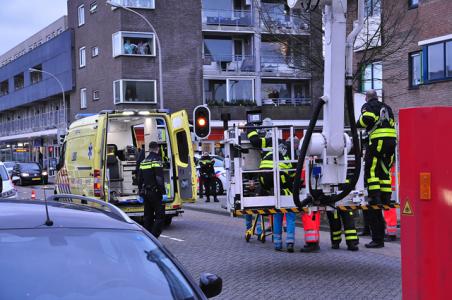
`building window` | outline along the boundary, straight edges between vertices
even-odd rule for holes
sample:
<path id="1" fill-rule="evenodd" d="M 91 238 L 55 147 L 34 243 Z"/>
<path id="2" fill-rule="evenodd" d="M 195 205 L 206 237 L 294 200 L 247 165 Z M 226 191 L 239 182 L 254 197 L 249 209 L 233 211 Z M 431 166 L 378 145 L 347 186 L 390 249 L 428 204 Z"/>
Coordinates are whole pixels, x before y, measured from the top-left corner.
<path id="1" fill-rule="evenodd" d="M 42 64 L 33 67 L 33 69 L 39 70 L 37 71 L 30 71 L 30 80 L 31 84 L 35 84 L 41 81 L 42 81 L 42 72 L 38 72 L 41 71 L 42 71 Z"/>
<path id="2" fill-rule="evenodd" d="M 114 104 L 127 103 L 156 103 L 156 80 L 130 80 L 122 79 L 114 82 L 113 93 L 114 91 Z"/>
<path id="3" fill-rule="evenodd" d="M 19 75 L 14 76 L 14 84 L 15 90 L 18 90 L 23 88 L 24 86 L 24 73 L 17 74 Z"/>
<path id="4" fill-rule="evenodd" d="M 92 15 L 94 13 L 97 12 L 97 6 L 98 8 L 97 3 L 98 2 L 92 2 L 90 5 L 90 10 L 89 10 Z"/>
<path id="5" fill-rule="evenodd" d="M 419 0 L 408 0 L 409 8 L 417 8 L 419 4 Z"/>
<path id="6" fill-rule="evenodd" d="M 86 47 L 81 47 L 79 50 L 79 67 L 81 68 L 86 66 Z"/>
<path id="7" fill-rule="evenodd" d="M 113 50 L 113 57 L 116 57 L 120 55 L 147 56 L 155 56 L 155 39 L 153 33 L 133 32 L 125 32 L 121 31 L 113 34 L 112 38 Z"/>
<path id="8" fill-rule="evenodd" d="M 373 89 L 380 93 L 382 89 L 382 63 L 380 62 L 375 62 L 365 66 L 363 69 L 361 79 L 361 91 L 364 92 Z"/>
<path id="9" fill-rule="evenodd" d="M 409 60 L 410 76 L 410 86 L 413 87 L 417 86 L 423 83 L 422 76 L 423 71 L 422 70 L 422 53 L 420 50 L 419 52 L 411 53 L 409 57 L 410 61 Z"/>
<path id="10" fill-rule="evenodd" d="M 85 24 L 85 18 L 84 5 L 80 5 L 78 8 L 78 26 L 81 26 Z"/>
<path id="11" fill-rule="evenodd" d="M 9 93 L 9 84 L 8 80 L 5 80 L 0 83 L 0 96 L 8 95 Z"/>
<path id="12" fill-rule="evenodd" d="M 100 99 L 100 94 L 99 90 L 94 90 L 93 93 L 93 100 L 95 101 Z"/>
<path id="13" fill-rule="evenodd" d="M 122 5 L 123 6 L 132 8 L 149 9 L 155 9 L 155 0 L 112 0 L 111 2 Z"/>
<path id="14" fill-rule="evenodd" d="M 438 44 L 427 45 L 424 49 L 426 53 L 424 57 L 426 65 L 426 72 L 424 72 L 424 80 L 425 78 L 429 81 L 441 80 L 448 79 L 452 79 L 452 41 L 445 41 L 447 42 L 436 43 Z"/>
<path id="15" fill-rule="evenodd" d="M 81 90 L 80 88 L 80 108 L 82 109 L 86 109 L 87 107 L 87 97 L 86 88 L 82 88 Z"/>
<path id="16" fill-rule="evenodd" d="M 95 57 L 99 55 L 99 48 L 96 46 L 91 48 L 91 53 L 92 57 Z"/>
<path id="17" fill-rule="evenodd" d="M 230 79 L 220 80 L 214 79 L 216 80 L 204 80 L 204 93 L 205 103 L 211 105 L 252 105 L 255 103 L 254 98 L 254 80 L 250 79 Z"/>
<path id="18" fill-rule="evenodd" d="M 381 12 L 381 0 L 365 0 L 365 12 L 367 17 L 369 17 L 380 16 Z"/>

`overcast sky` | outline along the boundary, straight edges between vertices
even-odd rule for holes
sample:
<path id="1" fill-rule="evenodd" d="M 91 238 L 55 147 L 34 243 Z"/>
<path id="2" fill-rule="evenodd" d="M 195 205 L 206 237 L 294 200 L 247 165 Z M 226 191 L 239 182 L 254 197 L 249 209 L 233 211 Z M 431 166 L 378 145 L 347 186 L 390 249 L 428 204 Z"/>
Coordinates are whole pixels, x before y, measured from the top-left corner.
<path id="1" fill-rule="evenodd" d="M 42 29 L 62 16 L 67 14 L 67 0 L 0 0 L 0 55 L 3 54 L 18 44 Z"/>

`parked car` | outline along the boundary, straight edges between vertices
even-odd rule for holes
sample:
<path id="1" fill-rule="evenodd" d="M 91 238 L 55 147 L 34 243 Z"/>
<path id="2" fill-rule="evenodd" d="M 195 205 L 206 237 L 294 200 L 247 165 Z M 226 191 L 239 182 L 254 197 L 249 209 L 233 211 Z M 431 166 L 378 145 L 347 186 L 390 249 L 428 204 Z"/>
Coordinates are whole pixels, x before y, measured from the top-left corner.
<path id="1" fill-rule="evenodd" d="M 45 201 L 13 200 L 0 201 L 0 279 L 0 299 L 75 299 L 79 300 L 96 299 L 106 300 L 127 299 L 204 299 L 218 295 L 222 288 L 222 280 L 214 274 L 201 273 L 199 286 L 195 284 L 193 279 L 172 254 L 155 238 L 118 208 L 101 200 L 75 195 L 52 195 Z"/>
<path id="2" fill-rule="evenodd" d="M 226 177 L 226 171 L 224 165 L 224 158 L 220 156 L 214 155 L 210 156 L 213 157 L 215 161 L 214 166 L 216 178 L 215 185 L 216 183 L 216 189 L 217 195 L 221 195 L 225 194 L 228 184 Z M 195 162 L 197 173 L 198 181 L 198 194 L 199 192 L 199 161 L 200 157 L 199 155 L 195 155 Z"/>
<path id="3" fill-rule="evenodd" d="M 3 163 L 6 168 L 8 172 L 9 177 L 13 176 L 12 175 L 12 172 L 15 164 L 17 163 L 13 161 L 6 161 L 4 162 Z"/>
<path id="4" fill-rule="evenodd" d="M 9 199 L 16 198 L 17 196 L 17 192 L 12 182 L 11 181 L 4 163 L 0 162 L 0 176 L 2 184 L 2 190 L 0 194 L 0 199 Z"/>
<path id="5" fill-rule="evenodd" d="M 17 162 L 13 168 L 12 177 L 12 181 L 19 185 L 23 185 L 32 183 L 37 184 L 48 184 L 48 175 L 47 171 L 43 170 L 39 164 L 35 162 Z"/>

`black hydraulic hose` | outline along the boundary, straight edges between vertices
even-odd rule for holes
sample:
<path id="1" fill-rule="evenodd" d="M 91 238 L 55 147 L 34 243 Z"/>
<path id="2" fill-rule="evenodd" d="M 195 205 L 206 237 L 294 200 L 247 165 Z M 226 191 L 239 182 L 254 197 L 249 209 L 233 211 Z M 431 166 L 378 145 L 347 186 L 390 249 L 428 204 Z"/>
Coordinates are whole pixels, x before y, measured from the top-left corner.
<path id="1" fill-rule="evenodd" d="M 355 166 L 353 175 L 349 182 L 343 190 L 339 194 L 332 196 L 331 201 L 333 204 L 341 200 L 347 196 L 355 187 L 360 175 L 361 167 L 361 160 L 362 154 L 358 134 L 358 130 L 356 126 L 356 122 L 354 112 L 353 90 L 351 86 L 346 86 L 346 93 L 347 109 L 350 126 L 352 134 L 354 154 L 355 158 Z"/>
<path id="2" fill-rule="evenodd" d="M 305 158 L 307 151 L 312 135 L 315 125 L 317 121 L 322 108 L 326 101 L 320 98 L 316 105 L 307 130 L 303 140 L 297 165 L 295 178 L 293 188 L 293 200 L 295 205 L 301 210 L 305 205 L 301 202 L 299 198 L 299 194 L 301 183 L 301 174 L 303 167 Z M 309 202 L 313 199 L 309 197 L 302 202 Z"/>

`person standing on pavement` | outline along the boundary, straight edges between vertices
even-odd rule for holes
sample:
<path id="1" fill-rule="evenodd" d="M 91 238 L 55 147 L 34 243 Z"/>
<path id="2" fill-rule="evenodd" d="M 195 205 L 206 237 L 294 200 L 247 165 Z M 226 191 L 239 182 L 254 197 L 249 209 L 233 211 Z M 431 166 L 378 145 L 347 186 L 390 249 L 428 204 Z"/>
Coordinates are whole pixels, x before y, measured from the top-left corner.
<path id="1" fill-rule="evenodd" d="M 348 250 L 353 251 L 359 251 L 358 245 L 359 241 L 353 217 L 353 211 L 343 211 L 337 209 L 333 211 L 327 211 L 327 215 L 330 227 L 330 232 L 332 245 L 332 249 L 339 249 L 342 238 L 341 239 L 342 231 L 342 225 L 343 223 L 344 234 Z"/>
<path id="2" fill-rule="evenodd" d="M 369 201 L 369 205 L 377 205 L 382 204 L 389 205 L 392 191 L 390 171 L 394 161 L 395 152 L 397 141 L 397 136 L 394 117 L 391 107 L 379 101 L 375 90 L 369 90 L 366 94 L 366 103 L 362 106 L 361 115 L 357 123 L 357 127 L 361 128 L 365 128 L 369 136 L 369 145 L 365 154 L 365 180 L 367 185 Z M 385 223 L 382 210 L 369 210 L 369 224 L 371 229 L 372 241 L 364 246 L 368 248 L 379 248 L 384 247 Z"/>
<path id="3" fill-rule="evenodd" d="M 162 199 L 165 192 L 164 177 L 162 162 L 159 153 L 159 145 L 155 142 L 150 142 L 149 147 L 149 155 L 140 163 L 138 181 L 138 187 L 140 192 L 140 196 L 144 198 L 144 227 L 157 238 L 160 236 L 165 220 L 165 206 Z"/>
<path id="4" fill-rule="evenodd" d="M 205 193 L 207 198 L 205 202 L 210 202 L 210 195 L 213 195 L 214 199 L 214 202 L 220 202 L 217 198 L 216 189 L 216 184 L 215 179 L 216 181 L 214 165 L 215 161 L 207 152 L 204 152 L 199 162 L 200 170 L 200 177 L 202 181 L 204 188 Z"/>
<path id="5" fill-rule="evenodd" d="M 264 137 L 260 137 L 258 131 L 254 129 L 248 131 L 247 136 L 253 146 L 262 150 L 259 170 L 274 170 L 274 162 L 272 145 L 273 141 L 271 135 L 271 128 L 265 128 L 266 133 L 269 133 Z M 292 169 L 292 165 L 289 163 L 283 163 L 279 162 L 280 174 L 280 194 L 288 196 L 292 194 L 292 188 L 293 178 L 290 174 L 294 172 L 284 171 L 284 169 Z M 290 253 L 294 252 L 295 226 L 295 221 L 296 215 L 292 212 L 286 212 L 286 247 L 288 252 Z M 282 233 L 283 213 L 278 213 L 273 215 L 273 233 L 274 249 L 277 251 L 282 251 Z M 274 188 L 273 183 L 273 172 L 262 172 L 259 177 L 259 180 L 262 186 L 265 191 L 270 191 Z M 285 142 L 283 141 L 279 141 L 278 150 L 279 161 L 287 161 L 291 158 L 287 156 L 288 148 Z M 263 119 L 263 126 L 269 127 L 273 126 L 273 121 L 269 118 Z"/>

